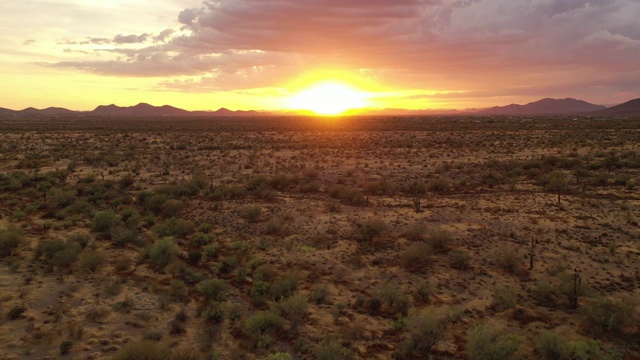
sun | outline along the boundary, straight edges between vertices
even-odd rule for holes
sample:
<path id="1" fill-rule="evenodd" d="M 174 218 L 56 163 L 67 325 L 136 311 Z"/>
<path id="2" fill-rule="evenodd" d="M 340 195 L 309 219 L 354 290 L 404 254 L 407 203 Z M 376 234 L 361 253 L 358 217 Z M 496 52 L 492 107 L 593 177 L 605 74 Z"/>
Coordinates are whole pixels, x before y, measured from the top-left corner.
<path id="1" fill-rule="evenodd" d="M 302 110 L 311 111 L 316 114 L 326 116 L 334 116 L 342 114 L 349 110 L 362 108 L 367 106 L 367 94 L 344 83 L 336 81 L 327 81 L 318 83 L 290 97 L 288 101 L 288 108 L 296 110 Z"/>

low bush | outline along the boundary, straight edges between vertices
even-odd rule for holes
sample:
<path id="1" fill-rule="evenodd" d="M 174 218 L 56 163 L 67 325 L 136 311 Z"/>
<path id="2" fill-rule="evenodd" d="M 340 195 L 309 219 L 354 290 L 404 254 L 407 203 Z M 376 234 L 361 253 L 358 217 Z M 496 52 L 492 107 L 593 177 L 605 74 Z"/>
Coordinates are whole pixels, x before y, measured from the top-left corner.
<path id="1" fill-rule="evenodd" d="M 624 326 L 632 323 L 638 320 L 638 315 L 637 308 L 639 301 L 631 297 L 627 297 L 614 299 L 602 297 L 583 306 L 581 312 L 585 321 L 586 325 L 590 328 L 591 332 L 597 335 L 604 333 L 620 333 Z"/>
<path id="2" fill-rule="evenodd" d="M 468 337 L 468 343 L 469 359 L 474 360 L 488 360 L 499 359 L 504 360 L 517 359 L 518 352 L 520 344 L 520 338 L 512 334 L 506 334 L 492 327 L 480 325 L 471 330 Z"/>
<path id="3" fill-rule="evenodd" d="M 428 242 L 431 246 L 434 251 L 439 253 L 447 250 L 453 240 L 451 233 L 445 230 L 439 230 L 429 234 Z"/>
<path id="4" fill-rule="evenodd" d="M 416 314 L 409 316 L 406 321 L 409 334 L 402 347 L 403 357 L 407 357 L 412 354 L 420 356 L 422 358 L 426 357 L 430 354 L 431 350 L 443 337 L 445 328 L 444 323 L 430 315 L 425 310 Z"/>
<path id="5" fill-rule="evenodd" d="M 164 237 L 153 244 L 149 250 L 148 254 L 149 260 L 152 265 L 158 269 L 162 269 L 176 258 L 179 250 L 178 246 L 175 242 L 173 238 L 169 237 Z"/>
<path id="6" fill-rule="evenodd" d="M 122 348 L 114 355 L 113 360 L 169 360 L 168 351 L 163 347 L 160 344 L 148 341 L 144 341 L 140 342 L 131 342 Z"/>
<path id="7" fill-rule="evenodd" d="M 387 230 L 388 226 L 382 219 L 376 218 L 369 218 L 362 221 L 356 222 L 354 225 L 354 232 L 356 237 L 359 241 L 366 242 L 371 242 L 375 238 L 379 236 L 386 230 Z"/>
<path id="8" fill-rule="evenodd" d="M 12 225 L 5 229 L 0 229 L 0 257 L 4 257 L 10 255 L 19 245 L 22 240 L 22 235 L 18 228 Z"/>
<path id="9" fill-rule="evenodd" d="M 471 255 L 467 251 L 461 250 L 456 249 L 451 251 L 448 255 L 449 260 L 452 268 L 459 270 L 465 270 L 469 268 L 469 264 L 471 259 Z"/>
<path id="10" fill-rule="evenodd" d="M 240 217 L 241 217 L 248 222 L 257 222 L 259 219 L 262 213 L 262 207 L 259 205 L 245 205 L 239 209 L 239 213 Z"/>
<path id="11" fill-rule="evenodd" d="M 518 297 L 516 292 L 511 289 L 506 287 L 499 286 L 494 289 L 491 307 L 497 311 L 502 311 L 510 309 L 514 309 L 517 305 L 518 301 Z"/>
<path id="12" fill-rule="evenodd" d="M 282 275 L 271 285 L 270 289 L 270 293 L 273 299 L 276 301 L 292 296 L 298 286 L 299 280 L 299 276 L 295 272 L 289 271 Z"/>
<path id="13" fill-rule="evenodd" d="M 292 329 L 295 333 L 302 323 L 307 315 L 308 309 L 308 305 L 305 297 L 301 296 L 292 296 L 280 302 L 279 306 L 286 318 L 290 320 Z"/>
<path id="14" fill-rule="evenodd" d="M 354 356 L 350 350 L 338 342 L 334 340 L 325 340 L 316 348 L 314 352 L 317 360 L 350 360 L 354 358 Z"/>
<path id="15" fill-rule="evenodd" d="M 540 357 L 541 359 L 552 360 L 562 360 L 567 358 L 568 352 L 566 339 L 564 339 L 557 333 L 550 331 L 546 331 L 540 334 L 539 334 L 535 341 L 535 346 L 536 352 Z"/>
<path id="16" fill-rule="evenodd" d="M 509 273 L 514 274 L 518 272 L 522 263 L 522 258 L 515 249 L 509 246 L 504 246 L 497 250 L 493 254 L 493 261 L 496 266 L 500 268 Z"/>
<path id="17" fill-rule="evenodd" d="M 117 216 L 113 211 L 109 209 L 110 210 L 97 211 L 92 220 L 92 230 L 96 232 L 104 233 L 108 233 L 118 222 Z"/>
<path id="18" fill-rule="evenodd" d="M 319 284 L 314 284 L 311 288 L 311 294 L 310 296 L 312 301 L 317 304 L 323 304 L 327 302 L 327 299 L 330 294 L 330 290 L 328 285 L 325 283 L 317 283 Z"/>
<path id="19" fill-rule="evenodd" d="M 410 245 L 401 253 L 400 258 L 401 263 L 407 270 L 412 271 L 420 271 L 425 269 L 429 265 L 432 252 L 431 247 L 427 243 L 421 242 L 417 242 Z"/>
<path id="20" fill-rule="evenodd" d="M 101 266 L 107 262 L 107 257 L 104 253 L 97 251 L 94 250 L 85 252 L 81 258 L 80 263 L 80 268 L 93 273 Z"/>
<path id="21" fill-rule="evenodd" d="M 207 301 L 224 301 L 228 290 L 228 284 L 224 281 L 220 279 L 210 279 L 202 281 L 198 285 L 198 289 L 203 295 Z"/>

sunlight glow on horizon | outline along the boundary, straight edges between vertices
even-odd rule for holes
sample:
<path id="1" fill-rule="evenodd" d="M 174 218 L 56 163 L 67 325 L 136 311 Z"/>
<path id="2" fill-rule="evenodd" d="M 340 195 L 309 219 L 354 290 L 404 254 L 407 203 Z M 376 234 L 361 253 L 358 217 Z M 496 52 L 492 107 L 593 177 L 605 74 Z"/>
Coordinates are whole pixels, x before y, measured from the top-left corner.
<path id="1" fill-rule="evenodd" d="M 342 114 L 349 110 L 360 109 L 369 105 L 367 93 L 342 82 L 333 80 L 329 80 L 314 84 L 290 97 L 287 102 L 287 108 L 292 110 L 311 111 L 319 115 L 330 116 L 334 116 Z"/>

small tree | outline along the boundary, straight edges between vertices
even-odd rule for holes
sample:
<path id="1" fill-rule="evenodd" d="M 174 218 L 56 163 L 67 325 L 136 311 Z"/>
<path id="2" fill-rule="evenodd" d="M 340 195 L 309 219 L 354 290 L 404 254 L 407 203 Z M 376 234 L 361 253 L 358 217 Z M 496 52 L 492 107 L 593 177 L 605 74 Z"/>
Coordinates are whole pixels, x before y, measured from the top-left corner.
<path id="1" fill-rule="evenodd" d="M 444 323 L 440 320 L 436 319 L 425 311 L 423 311 L 416 314 L 409 316 L 407 320 L 407 327 L 409 331 L 409 337 L 405 342 L 404 349 L 421 356 L 428 356 L 432 349 L 442 338 L 444 334 Z"/>
<path id="2" fill-rule="evenodd" d="M 104 233 L 108 233 L 112 227 L 114 227 L 118 222 L 117 216 L 113 211 L 109 209 L 109 210 L 97 211 L 92 220 L 92 230 L 97 232 Z"/>
<path id="3" fill-rule="evenodd" d="M 149 250 L 149 260 L 158 270 L 163 268 L 176 258 L 179 248 L 172 237 L 165 237 L 155 242 Z"/>
<path id="4" fill-rule="evenodd" d="M 290 320 L 293 332 L 297 332 L 299 326 L 304 320 L 307 314 L 308 310 L 308 305 L 306 299 L 302 296 L 292 296 L 281 302 L 280 306 L 286 318 Z"/>
<path id="5" fill-rule="evenodd" d="M 388 227 L 386 223 L 382 220 L 378 218 L 370 218 L 354 224 L 354 231 L 357 238 L 361 241 L 369 243 L 376 237 L 383 233 Z"/>

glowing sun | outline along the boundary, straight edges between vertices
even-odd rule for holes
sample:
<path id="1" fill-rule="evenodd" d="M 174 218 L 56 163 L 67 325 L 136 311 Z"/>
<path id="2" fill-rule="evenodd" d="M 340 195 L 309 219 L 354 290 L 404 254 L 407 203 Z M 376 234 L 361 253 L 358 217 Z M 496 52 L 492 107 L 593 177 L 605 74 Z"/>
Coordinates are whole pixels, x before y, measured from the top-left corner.
<path id="1" fill-rule="evenodd" d="M 288 105 L 290 109 L 311 111 L 319 115 L 331 116 L 342 114 L 348 110 L 362 108 L 367 105 L 367 94 L 343 83 L 331 81 L 318 83 L 296 94 L 289 98 Z"/>

